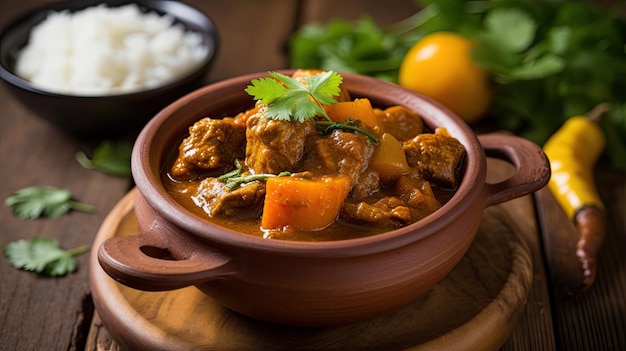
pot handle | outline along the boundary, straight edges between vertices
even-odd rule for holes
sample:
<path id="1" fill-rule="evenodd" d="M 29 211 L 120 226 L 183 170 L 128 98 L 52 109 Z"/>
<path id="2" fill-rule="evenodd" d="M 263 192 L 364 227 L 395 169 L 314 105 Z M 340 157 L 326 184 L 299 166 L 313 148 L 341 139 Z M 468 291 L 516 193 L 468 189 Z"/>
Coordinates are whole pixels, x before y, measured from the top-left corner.
<path id="1" fill-rule="evenodd" d="M 231 257 L 215 249 L 207 248 L 207 244 L 189 235 L 182 235 L 171 229 L 172 225 L 161 219 L 155 219 L 148 229 L 139 234 L 112 237 L 104 241 L 98 249 L 98 260 L 104 271 L 117 281 L 136 289 L 151 291 L 158 291 L 171 290 L 199 284 L 221 277 L 235 273 L 233 261 Z"/>
<path id="2" fill-rule="evenodd" d="M 484 188 L 486 200 L 485 207 L 487 207 L 514 199 L 534 192 L 542 188 L 548 183 L 551 174 L 549 162 L 546 156 L 538 145 L 531 141 L 523 138 L 512 135 L 499 133 L 478 135 L 479 141 L 484 149 L 486 156 L 501 159 L 512 163 L 515 168 L 515 172 L 510 178 L 494 184 L 486 183 Z"/>

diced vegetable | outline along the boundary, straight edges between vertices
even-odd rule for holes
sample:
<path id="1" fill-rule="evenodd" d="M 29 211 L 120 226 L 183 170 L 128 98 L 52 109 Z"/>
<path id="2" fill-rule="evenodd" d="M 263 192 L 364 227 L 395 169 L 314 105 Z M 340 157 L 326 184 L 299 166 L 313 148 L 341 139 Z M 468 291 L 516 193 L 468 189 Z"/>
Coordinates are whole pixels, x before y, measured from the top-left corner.
<path id="1" fill-rule="evenodd" d="M 404 152 L 402 144 L 392 135 L 385 132 L 379 140 L 379 144 L 377 145 L 370 161 L 369 168 L 377 172 L 383 181 L 392 181 L 396 179 L 400 176 L 409 172 L 410 168 L 407 162 L 406 156 Z"/>
<path id="2" fill-rule="evenodd" d="M 345 177 L 324 177 L 316 180 L 294 177 L 275 177 L 267 180 L 266 187 L 266 195 L 261 222 L 262 229 L 280 229 L 288 226 L 295 229 L 312 231 L 324 229 L 335 221 L 343 203 L 350 189 L 349 180 Z"/>
<path id="3" fill-rule="evenodd" d="M 361 120 L 365 124 L 370 127 L 377 129 L 380 133 L 384 132 L 383 122 L 379 115 L 375 114 L 369 99 L 365 98 L 362 98 L 351 101 L 346 101 L 324 106 L 326 112 L 333 121 L 345 123 L 348 118 Z"/>

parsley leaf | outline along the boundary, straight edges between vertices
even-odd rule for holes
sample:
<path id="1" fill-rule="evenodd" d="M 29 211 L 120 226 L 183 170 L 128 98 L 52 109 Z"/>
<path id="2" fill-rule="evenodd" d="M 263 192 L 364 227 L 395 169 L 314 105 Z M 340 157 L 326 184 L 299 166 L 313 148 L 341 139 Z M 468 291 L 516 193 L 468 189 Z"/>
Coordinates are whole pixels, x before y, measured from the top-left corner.
<path id="1" fill-rule="evenodd" d="M 95 150 L 92 159 L 89 159 L 83 152 L 79 152 L 75 155 L 77 160 L 84 168 L 91 169 L 95 169 L 100 170 L 106 173 L 118 176 L 127 177 L 131 175 L 130 161 L 132 150 L 132 144 L 125 142 L 121 142 L 103 141 Z"/>
<path id="2" fill-rule="evenodd" d="M 91 248 L 87 245 L 68 250 L 61 249 L 57 241 L 49 238 L 36 237 L 29 240 L 20 240 L 7 244 L 4 249 L 5 256 L 11 265 L 16 268 L 34 272 L 50 276 L 62 276 L 75 271 L 77 267 L 75 256 L 86 252 Z"/>
<path id="3" fill-rule="evenodd" d="M 326 114 L 321 105 L 337 103 L 334 97 L 340 94 L 340 85 L 344 79 L 334 71 L 326 71 L 326 72 L 304 78 L 306 85 L 295 79 L 277 72 L 269 72 L 271 78 L 267 77 L 251 80 L 252 84 L 245 89 L 247 93 L 268 106 L 266 115 L 271 118 L 279 120 L 289 120 L 293 117 L 297 121 L 302 122 L 320 115 L 325 116 Z"/>
<path id="4" fill-rule="evenodd" d="M 10 196 L 5 201 L 6 205 L 12 207 L 14 215 L 22 219 L 35 219 L 42 217 L 58 218 L 65 214 L 71 210 L 75 210 L 92 213 L 94 210 L 93 206 L 85 204 L 72 200 L 72 196 L 69 190 L 52 187 L 31 186 L 17 191 Z"/>

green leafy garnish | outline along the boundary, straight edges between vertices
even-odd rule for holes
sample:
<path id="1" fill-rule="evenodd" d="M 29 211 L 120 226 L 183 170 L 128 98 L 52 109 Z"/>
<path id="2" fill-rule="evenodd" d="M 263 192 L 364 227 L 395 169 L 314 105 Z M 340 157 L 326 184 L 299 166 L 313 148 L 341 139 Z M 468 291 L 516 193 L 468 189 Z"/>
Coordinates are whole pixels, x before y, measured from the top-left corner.
<path id="1" fill-rule="evenodd" d="M 271 77 L 267 77 L 251 80 L 252 85 L 247 87 L 245 91 L 264 104 L 268 105 L 266 115 L 270 118 L 289 121 L 292 117 L 297 121 L 301 122 L 315 117 L 319 115 L 325 115 L 322 105 L 333 104 L 337 102 L 334 97 L 340 95 L 340 85 L 344 79 L 334 71 L 328 71 L 317 75 L 305 77 L 306 85 L 291 77 L 275 72 L 269 72 Z"/>
<path id="2" fill-rule="evenodd" d="M 218 177 L 217 179 L 221 181 L 226 183 L 226 187 L 230 190 L 233 190 L 245 184 L 257 181 L 265 180 L 269 178 L 276 177 L 290 176 L 291 172 L 286 171 L 282 172 L 277 175 L 271 174 L 258 174 L 248 175 L 242 176 L 242 166 L 238 159 L 234 161 L 236 169 Z"/>
<path id="3" fill-rule="evenodd" d="M 76 155 L 76 159 L 84 168 L 100 170 L 106 173 L 118 176 L 127 177 L 131 175 L 130 161 L 132 149 L 132 144 L 122 141 L 118 142 L 104 141 L 95 149 L 92 159 L 89 159 L 84 153 L 79 151 Z"/>
<path id="4" fill-rule="evenodd" d="M 48 238 L 36 237 L 29 240 L 20 240 L 7 244 L 4 249 L 5 256 L 11 265 L 16 268 L 41 274 L 51 276 L 63 276 L 76 270 L 77 266 L 77 262 L 74 256 L 87 252 L 90 248 L 89 244 L 69 250 L 64 250 L 59 247 L 59 243 L 56 240 Z"/>
<path id="5" fill-rule="evenodd" d="M 371 142 L 378 143 L 378 138 L 365 130 L 356 126 L 332 121 L 325 111 L 322 106 L 338 103 L 334 96 L 341 94 L 340 86 L 343 81 L 343 77 L 332 70 L 304 78 L 306 85 L 295 79 L 277 72 L 270 72 L 270 76 L 252 80 L 250 85 L 244 90 L 256 100 L 260 101 L 268 106 L 265 115 L 269 118 L 288 121 L 292 119 L 301 122 L 317 117 L 323 117 L 325 121 L 316 120 L 315 123 L 323 128 L 326 134 L 333 129 L 358 132 L 367 136 Z"/>
<path id="6" fill-rule="evenodd" d="M 69 190 L 52 187 L 31 186 L 19 190 L 14 193 L 5 200 L 6 205 L 12 207 L 14 215 L 22 219 L 36 219 L 40 217 L 59 218 L 71 210 L 74 210 L 91 213 L 95 210 L 93 206 L 72 200 L 72 195 Z"/>

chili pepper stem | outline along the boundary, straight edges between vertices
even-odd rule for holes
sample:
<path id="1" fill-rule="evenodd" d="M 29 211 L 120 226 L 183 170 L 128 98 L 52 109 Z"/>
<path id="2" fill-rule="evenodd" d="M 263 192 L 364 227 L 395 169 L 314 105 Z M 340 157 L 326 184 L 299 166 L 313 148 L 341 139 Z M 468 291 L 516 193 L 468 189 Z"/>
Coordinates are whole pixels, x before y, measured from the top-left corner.
<path id="1" fill-rule="evenodd" d="M 600 121 L 601 117 L 609 111 L 610 111 L 610 105 L 607 103 L 601 103 L 597 105 L 591 110 L 586 114 L 588 118 L 596 123 Z"/>

